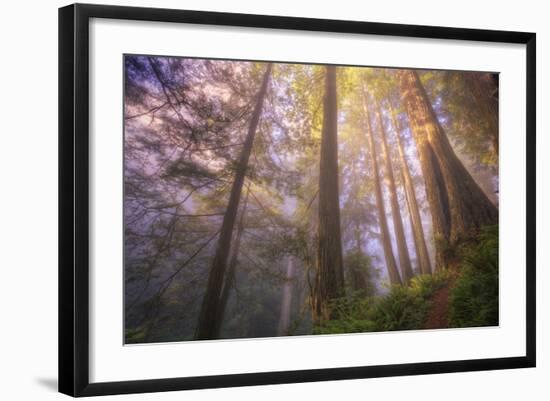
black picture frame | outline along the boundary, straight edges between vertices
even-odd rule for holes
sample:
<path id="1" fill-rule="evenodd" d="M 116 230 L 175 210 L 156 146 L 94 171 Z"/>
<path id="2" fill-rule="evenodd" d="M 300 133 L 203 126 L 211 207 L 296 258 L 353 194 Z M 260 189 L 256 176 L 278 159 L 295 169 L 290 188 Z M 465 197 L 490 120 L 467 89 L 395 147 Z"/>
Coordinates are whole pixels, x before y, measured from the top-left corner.
<path id="1" fill-rule="evenodd" d="M 393 24 L 257 15 L 97 5 L 74 4 L 59 9 L 59 391 L 72 396 L 87 396 L 257 385 L 351 379 L 534 367 L 536 362 L 535 311 L 535 268 L 536 218 L 535 214 L 536 72 L 536 34 L 532 33 Z M 89 70 L 89 22 L 91 18 L 168 22 L 212 25 L 360 34 L 524 44 L 526 48 L 526 134 L 527 155 L 526 268 L 526 355 L 519 357 L 466 360 L 388 365 L 254 373 L 94 383 L 89 382 L 89 258 L 89 124 Z"/>

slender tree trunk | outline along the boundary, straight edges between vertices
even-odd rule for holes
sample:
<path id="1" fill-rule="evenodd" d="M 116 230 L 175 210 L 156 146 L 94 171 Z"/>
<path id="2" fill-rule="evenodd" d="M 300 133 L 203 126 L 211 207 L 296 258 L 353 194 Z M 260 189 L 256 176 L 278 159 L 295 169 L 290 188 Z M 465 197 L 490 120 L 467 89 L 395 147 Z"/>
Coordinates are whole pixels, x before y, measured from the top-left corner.
<path id="1" fill-rule="evenodd" d="M 323 120 L 320 157 L 319 202 L 319 214 L 317 264 L 317 280 L 314 316 L 316 320 L 330 319 L 330 313 L 328 304 L 331 299 L 342 297 L 345 293 L 344 286 L 339 201 L 338 166 L 337 121 L 337 107 L 336 66 L 327 66 L 325 76 L 325 86 Z"/>
<path id="2" fill-rule="evenodd" d="M 464 73 L 463 76 L 476 105 L 486 119 L 491 137 L 491 142 L 494 152 L 498 157 L 499 151 L 499 135 L 498 112 L 499 108 L 498 93 L 498 76 L 494 79 L 495 74 L 485 73 Z"/>
<path id="3" fill-rule="evenodd" d="M 498 223 L 498 210 L 474 180 L 456 155 L 448 139 L 437 118 L 423 86 L 415 70 L 402 70 L 401 75 L 401 84 L 412 130 L 416 142 L 426 186 L 427 196 L 432 215 L 434 236 L 436 240 L 436 269 L 447 265 L 451 262 L 445 248 L 449 246 L 454 246 L 464 240 L 470 239 L 478 232 L 480 227 Z"/>
<path id="4" fill-rule="evenodd" d="M 293 257 L 289 255 L 287 262 L 287 269 L 285 281 L 283 288 L 283 293 L 281 305 L 281 310 L 278 329 L 278 335 L 288 335 L 290 324 L 290 312 L 292 300 L 292 294 L 294 283 L 294 262 Z"/>
<path id="5" fill-rule="evenodd" d="M 425 236 L 415 191 L 407 161 L 405 155 L 401 135 L 401 128 L 397 119 L 391 100 L 389 100 L 390 114 L 391 114 L 397 140 L 400 159 L 402 180 L 404 185 L 406 198 L 407 202 L 415 246 L 415 248 L 418 260 L 419 270 L 422 274 L 431 274 L 432 271 L 430 259 L 426 243 Z"/>
<path id="6" fill-rule="evenodd" d="M 381 115 L 380 104 L 375 98 L 376 112 L 384 155 L 386 175 L 389 185 L 390 201 L 394 228 L 395 236 L 397 242 L 397 246 L 402 279 L 404 283 L 408 283 L 413 276 L 413 274 L 406 240 L 400 208 L 398 200 L 392 163 L 387 143 L 387 138 L 383 120 Z"/>
<path id="7" fill-rule="evenodd" d="M 220 298 L 219 310 L 213 337 L 218 339 L 219 337 L 221 326 L 223 322 L 228 301 L 231 293 L 231 289 L 235 287 L 235 276 L 239 253 L 241 240 L 244 229 L 245 217 L 248 204 L 248 200 L 250 192 L 250 184 L 248 186 L 246 194 L 241 211 L 230 258 L 228 264 L 227 275 Z"/>
<path id="8" fill-rule="evenodd" d="M 271 62 L 266 68 L 261 86 L 257 95 L 256 104 L 251 118 L 247 135 L 243 146 L 232 187 L 227 208 L 224 216 L 217 248 L 209 274 L 206 291 L 202 303 L 195 335 L 196 339 L 209 339 L 213 338 L 217 324 L 216 320 L 219 315 L 220 295 L 226 270 L 234 226 L 241 196 L 242 189 L 259 120 L 261 115 L 272 67 Z"/>
<path id="9" fill-rule="evenodd" d="M 383 249 L 389 278 L 392 285 L 401 285 L 402 283 L 397 267 L 393 251 L 388 227 L 386 217 L 384 202 L 382 194 L 378 164 L 376 156 L 376 149 L 372 129 L 369 110 L 368 100 L 367 98 L 368 94 L 364 91 L 364 109 L 366 122 L 367 140 L 371 162 L 371 171 L 373 172 L 374 178 L 375 193 L 380 229 L 380 236 Z"/>

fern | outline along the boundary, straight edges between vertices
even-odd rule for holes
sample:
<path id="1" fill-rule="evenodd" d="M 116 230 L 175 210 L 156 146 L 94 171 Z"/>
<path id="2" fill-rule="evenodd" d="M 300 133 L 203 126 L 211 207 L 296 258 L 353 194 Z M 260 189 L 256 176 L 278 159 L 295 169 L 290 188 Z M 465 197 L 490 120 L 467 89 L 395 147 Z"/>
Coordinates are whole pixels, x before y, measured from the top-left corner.
<path id="1" fill-rule="evenodd" d="M 450 275 L 446 270 L 433 275 L 415 276 L 409 286 L 392 286 L 386 295 L 374 297 L 365 297 L 360 293 L 353 293 L 350 297 L 342 298 L 333 301 L 330 306 L 335 318 L 314 327 L 313 334 L 328 334 L 362 332 L 406 330 L 421 329 L 431 305 L 430 299 L 434 292 L 448 283 Z"/>
<path id="2" fill-rule="evenodd" d="M 498 309 L 498 294 L 499 290 L 498 275 L 498 225 L 484 228 L 479 235 L 477 244 L 469 247 L 464 250 L 460 276 L 450 294 L 450 322 L 453 327 L 474 327 L 498 325 L 499 318 Z"/>

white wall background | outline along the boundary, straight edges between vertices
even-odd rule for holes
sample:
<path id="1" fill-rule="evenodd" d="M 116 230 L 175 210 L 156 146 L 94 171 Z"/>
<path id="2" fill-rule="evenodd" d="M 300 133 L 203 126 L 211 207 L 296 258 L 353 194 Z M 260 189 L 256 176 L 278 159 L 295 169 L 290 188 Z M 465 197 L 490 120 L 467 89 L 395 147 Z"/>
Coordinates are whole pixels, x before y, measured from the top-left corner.
<path id="1" fill-rule="evenodd" d="M 51 1 L 11 2 L 3 7 L 0 38 L 2 57 L 0 64 L 0 184 L 0 398 L 8 400 L 52 400 L 66 397 L 56 393 L 57 351 L 57 8 L 68 3 Z M 542 268 L 550 254 L 546 235 L 550 235 L 550 215 L 544 211 L 544 203 L 550 201 L 550 183 L 545 183 L 544 177 L 550 170 L 550 162 L 543 159 L 543 151 L 550 141 L 544 134 L 550 121 L 544 111 L 550 106 L 550 82 L 545 75 L 550 46 L 550 26 L 547 21 L 548 12 L 542 1 L 526 0 L 519 2 L 462 0 L 446 3 L 426 0 L 373 2 L 345 0 L 335 2 L 280 0 L 265 3 L 241 0 L 196 0 L 122 1 L 108 0 L 112 4 L 225 11 L 324 18 L 528 31 L 536 31 L 538 44 L 538 122 L 538 234 L 538 368 L 532 369 L 360 380 L 156 394 L 110 397 L 105 399 L 189 400 L 249 400 L 314 399 L 321 400 L 348 399 L 423 400 L 547 400 L 550 396 L 550 351 L 547 345 L 550 298 L 544 290 L 550 283 L 550 275 Z"/>

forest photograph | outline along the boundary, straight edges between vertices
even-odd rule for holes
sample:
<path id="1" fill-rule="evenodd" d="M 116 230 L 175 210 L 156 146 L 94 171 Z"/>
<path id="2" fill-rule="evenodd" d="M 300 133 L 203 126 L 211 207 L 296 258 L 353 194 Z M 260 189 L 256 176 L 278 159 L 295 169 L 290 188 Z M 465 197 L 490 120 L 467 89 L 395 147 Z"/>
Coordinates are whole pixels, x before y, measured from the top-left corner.
<path id="1" fill-rule="evenodd" d="M 495 72 L 441 70 L 228 60 L 126 54 L 124 58 L 124 344 L 309 335 L 321 335 L 499 326 L 499 75 Z"/>

